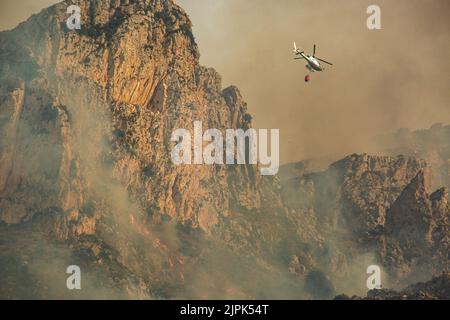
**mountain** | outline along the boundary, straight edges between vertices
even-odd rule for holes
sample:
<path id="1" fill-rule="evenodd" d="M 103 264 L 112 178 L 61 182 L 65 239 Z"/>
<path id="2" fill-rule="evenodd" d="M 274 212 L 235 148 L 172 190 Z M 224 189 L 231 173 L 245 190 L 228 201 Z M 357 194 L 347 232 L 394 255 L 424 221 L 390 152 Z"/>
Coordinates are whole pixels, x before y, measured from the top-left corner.
<path id="1" fill-rule="evenodd" d="M 431 168 L 424 160 L 402 156 L 397 157 L 360 155 L 354 154 L 332 164 L 324 172 L 309 172 L 305 163 L 287 166 L 280 171 L 283 203 L 295 212 L 309 212 L 316 220 L 316 228 L 323 238 L 327 260 L 317 264 L 329 268 L 326 273 L 334 275 L 336 283 L 352 284 L 352 276 L 360 285 L 367 276 L 361 272 L 371 264 L 379 265 L 385 273 L 385 284 L 398 288 L 415 281 L 426 280 L 448 269 L 448 253 L 450 249 L 448 236 L 450 207 L 447 188 L 442 188 L 434 192 L 430 191 L 431 179 Z M 303 266 L 301 270 L 308 270 L 307 266 Z"/>
<path id="2" fill-rule="evenodd" d="M 450 186 L 450 125 L 444 125 L 440 123 L 436 123 L 428 129 L 418 130 L 412 131 L 408 129 L 401 129 L 394 133 L 381 135 L 375 139 L 378 146 L 379 151 L 384 154 L 394 156 L 400 154 L 423 158 L 429 163 L 433 170 L 433 183 L 436 188 L 440 186 L 445 185 L 448 189 Z"/>
<path id="3" fill-rule="evenodd" d="M 447 269 L 449 210 L 447 189 L 431 192 L 427 182 L 431 180 L 428 163 L 415 157 L 352 155 L 334 163 L 324 172 L 310 172 L 305 162 L 284 167 L 278 177 L 261 176 L 257 165 L 174 165 L 171 159 L 171 132 L 181 127 L 192 131 L 194 121 L 200 121 L 209 128 L 245 130 L 253 126 L 246 104 L 236 86 L 222 88 L 220 76 L 214 70 L 200 65 L 198 48 L 191 30 L 191 22 L 183 10 L 170 0 L 81 1 L 81 30 L 69 30 L 66 25 L 68 6 L 75 2 L 65 1 L 39 12 L 13 30 L 0 33 L 0 252 L 1 298 L 332 298 L 338 292 L 365 293 L 366 266 L 377 263 L 384 268 L 390 286 L 402 286 L 418 279 L 426 279 Z M 82 273 L 82 290 L 68 290 L 66 268 L 71 265 L 79 266 Z"/>
<path id="4" fill-rule="evenodd" d="M 101 264 L 101 273 L 114 274 L 112 288 L 140 297 L 177 297 L 177 286 L 188 287 L 185 273 L 191 272 L 200 277 L 210 275 L 201 268 L 214 268 L 202 263 L 203 256 L 217 255 L 216 261 L 227 255 L 217 246 L 209 253 L 209 243 L 226 242 L 225 251 L 240 250 L 270 251 L 256 235 L 260 231 L 252 226 L 252 220 L 278 220 L 270 214 L 263 218 L 262 212 L 274 208 L 283 213 L 279 198 L 253 165 L 231 166 L 175 166 L 171 160 L 171 133 L 178 128 L 191 129 L 194 121 L 201 121 L 210 128 L 251 128 L 251 119 L 237 87 L 222 88 L 220 76 L 213 70 L 199 65 L 199 53 L 191 31 L 191 23 L 183 10 L 171 1 L 86 1 L 81 4 L 82 27 L 80 31 L 68 30 L 66 26 L 68 0 L 48 8 L 11 31 L 1 33 L 1 112 L 0 220 L 7 226 L 4 233 L 11 229 L 20 231 L 23 225 L 69 245 L 68 257 L 84 253 L 89 266 Z M 280 227 L 269 231 L 267 237 L 275 238 L 285 230 Z M 55 284 L 57 292 L 65 292 L 65 281 Z M 221 295 L 226 294 L 227 287 L 218 289 Z M 45 258 L 35 264 L 46 263 L 51 258 Z M 260 228 L 267 229 L 271 223 L 266 222 Z M 241 268 L 230 264 L 229 269 Z"/>

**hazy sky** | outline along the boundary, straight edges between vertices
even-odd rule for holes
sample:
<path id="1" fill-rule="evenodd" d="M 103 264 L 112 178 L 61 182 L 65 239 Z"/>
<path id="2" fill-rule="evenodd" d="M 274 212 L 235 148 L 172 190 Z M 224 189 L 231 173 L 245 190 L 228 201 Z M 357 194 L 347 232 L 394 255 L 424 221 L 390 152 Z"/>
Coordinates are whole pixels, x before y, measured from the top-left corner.
<path id="1" fill-rule="evenodd" d="M 261 128 L 280 128 L 281 162 L 287 162 L 312 157 L 372 150 L 371 137 L 379 133 L 394 131 L 401 127 L 426 128 L 437 122 L 450 123 L 450 1 L 446 0 L 281 0 L 277 1 L 259 0 L 177 0 L 191 17 L 203 64 L 217 69 L 222 76 L 224 86 L 234 84 L 239 87 L 254 117 L 255 126 Z M 41 8 L 58 1 L 44 0 L 0 0 L 0 30 L 10 28 Z M 311 54 L 313 43 L 318 45 L 317 56 L 335 63 L 324 72 L 312 74 L 312 81 L 307 84 L 302 80 L 308 72 L 301 60 L 293 60 L 292 43 L 295 39 L 299 47 Z M 369 31 L 366 26 L 366 9 L 371 4 L 378 4 L 382 11 L 382 30 Z"/>

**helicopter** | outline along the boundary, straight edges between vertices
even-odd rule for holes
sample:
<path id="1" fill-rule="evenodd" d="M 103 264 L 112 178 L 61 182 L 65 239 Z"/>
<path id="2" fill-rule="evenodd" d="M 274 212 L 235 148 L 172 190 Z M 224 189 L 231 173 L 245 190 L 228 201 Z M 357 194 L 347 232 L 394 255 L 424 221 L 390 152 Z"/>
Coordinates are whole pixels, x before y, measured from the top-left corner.
<path id="1" fill-rule="evenodd" d="M 293 58 L 296 60 L 299 59 L 305 59 L 307 62 L 306 68 L 310 71 L 313 72 L 319 71 L 317 72 L 324 71 L 324 70 L 323 66 L 319 63 L 321 62 L 325 63 L 329 65 L 333 65 L 333 64 L 329 62 L 319 58 L 315 56 L 316 51 L 316 47 L 315 43 L 313 49 L 313 53 L 312 55 L 308 55 L 298 49 L 295 42 L 294 43 L 294 53 L 297 57 L 299 55 L 300 57 Z"/>

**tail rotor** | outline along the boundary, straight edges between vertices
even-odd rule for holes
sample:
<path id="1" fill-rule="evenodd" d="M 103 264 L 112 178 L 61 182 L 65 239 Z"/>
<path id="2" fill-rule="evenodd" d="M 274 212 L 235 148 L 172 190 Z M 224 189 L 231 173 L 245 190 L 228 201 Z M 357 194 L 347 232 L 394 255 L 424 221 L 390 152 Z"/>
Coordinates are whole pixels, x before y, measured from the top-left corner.
<path id="1" fill-rule="evenodd" d="M 304 52 L 299 50 L 297 47 L 295 42 L 292 44 L 294 44 L 294 48 L 293 51 L 295 55 L 300 55 L 304 53 Z M 298 58 L 296 59 L 300 59 L 302 58 Z"/>

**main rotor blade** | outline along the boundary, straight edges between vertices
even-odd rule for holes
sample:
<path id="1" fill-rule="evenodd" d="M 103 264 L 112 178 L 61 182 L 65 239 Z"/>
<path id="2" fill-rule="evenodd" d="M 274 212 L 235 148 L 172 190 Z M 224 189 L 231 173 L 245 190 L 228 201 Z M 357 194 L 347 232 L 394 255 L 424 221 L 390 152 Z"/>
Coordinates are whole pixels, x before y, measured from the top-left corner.
<path id="1" fill-rule="evenodd" d="M 316 57 L 316 59 L 327 64 L 332 65 L 333 65 L 333 64 L 322 59 Z"/>
<path id="2" fill-rule="evenodd" d="M 313 52 L 313 56 L 315 56 L 316 50 L 316 46 L 314 43 Z"/>

